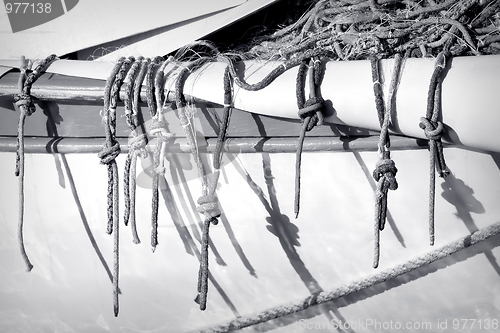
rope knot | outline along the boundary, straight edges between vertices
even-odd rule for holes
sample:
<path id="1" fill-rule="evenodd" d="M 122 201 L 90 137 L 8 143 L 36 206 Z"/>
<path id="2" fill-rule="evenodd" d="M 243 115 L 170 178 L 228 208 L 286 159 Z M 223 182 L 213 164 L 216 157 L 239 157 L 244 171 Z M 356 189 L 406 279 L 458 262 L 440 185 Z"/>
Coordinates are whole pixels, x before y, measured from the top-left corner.
<path id="1" fill-rule="evenodd" d="M 211 219 L 213 224 L 217 224 L 217 220 L 216 218 L 220 216 L 221 212 L 219 208 L 218 200 L 217 196 L 213 195 L 205 195 L 200 197 L 196 202 L 200 205 L 197 209 L 199 213 L 203 214 L 206 218 L 210 218 Z"/>
<path id="2" fill-rule="evenodd" d="M 120 153 L 121 151 L 119 142 L 115 142 L 114 145 L 110 146 L 104 146 L 100 152 L 99 151 L 98 156 L 100 159 L 100 163 L 103 164 L 108 164 L 114 160 Z"/>
<path id="3" fill-rule="evenodd" d="M 156 173 L 161 175 L 165 173 L 166 172 L 166 168 L 162 166 L 159 166 L 155 168 L 155 171 Z"/>
<path id="4" fill-rule="evenodd" d="M 20 107 L 24 105 L 26 108 L 26 112 L 28 116 L 32 115 L 36 110 L 36 107 L 35 107 L 33 98 L 28 94 L 23 93 L 19 93 L 19 94 L 14 95 L 14 99 L 15 103 L 18 107 Z"/>
<path id="5" fill-rule="evenodd" d="M 173 137 L 173 134 L 168 132 L 166 128 L 166 125 L 164 121 L 153 119 L 153 121 L 149 127 L 151 135 L 157 136 L 156 137 L 156 138 L 164 142 L 166 142 L 171 138 Z"/>
<path id="6" fill-rule="evenodd" d="M 133 136 L 129 138 L 128 142 L 128 146 L 130 150 L 139 150 L 141 151 L 141 155 L 144 159 L 145 158 L 147 157 L 147 153 L 145 148 L 147 144 L 146 134 L 137 134 L 134 129 L 132 135 Z"/>
<path id="7" fill-rule="evenodd" d="M 383 176 L 389 183 L 389 189 L 394 190 L 398 189 L 398 184 L 395 177 L 398 170 L 395 165 L 395 162 L 391 159 L 382 159 L 377 162 L 374 172 L 373 170 L 373 178 L 378 182 Z"/>
<path id="8" fill-rule="evenodd" d="M 430 140 L 440 140 L 442 137 L 444 133 L 444 127 L 442 123 L 443 122 L 437 121 L 438 122 L 433 122 L 428 119 L 424 117 L 421 117 L 420 120 L 419 127 L 423 129 L 427 138 Z"/>
<path id="9" fill-rule="evenodd" d="M 306 130 L 309 131 L 317 125 L 323 125 L 323 112 L 324 102 L 323 98 L 319 97 L 312 97 L 307 100 L 304 104 L 303 108 L 298 111 L 298 116 L 303 120 L 310 116 L 310 120 Z"/>

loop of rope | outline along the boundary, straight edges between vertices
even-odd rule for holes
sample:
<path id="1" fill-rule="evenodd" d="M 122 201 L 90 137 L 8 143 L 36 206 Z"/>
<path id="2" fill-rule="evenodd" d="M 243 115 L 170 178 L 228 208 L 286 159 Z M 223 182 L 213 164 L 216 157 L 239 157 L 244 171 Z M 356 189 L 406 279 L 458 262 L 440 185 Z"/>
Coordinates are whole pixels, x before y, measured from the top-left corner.
<path id="1" fill-rule="evenodd" d="M 387 103 L 387 107 L 384 105 L 381 84 L 374 84 L 380 82 L 378 61 L 375 57 L 371 59 L 372 76 L 377 113 L 379 117 L 381 128 L 379 142 L 379 150 L 381 157 L 377 163 L 373 173 L 373 177 L 377 183 L 376 189 L 374 194 L 375 200 L 374 244 L 374 252 L 373 267 L 377 268 L 379 264 L 380 252 L 380 231 L 384 229 L 387 215 L 387 200 L 388 190 L 395 190 L 399 187 L 396 178 L 397 169 L 394 162 L 391 158 L 389 149 L 390 145 L 389 135 L 388 134 L 392 107 L 395 103 L 395 92 L 397 88 L 401 66 L 403 60 L 400 54 L 396 54 L 394 61 L 394 68 Z"/>
<path id="2" fill-rule="evenodd" d="M 275 68 L 260 81 L 256 83 L 252 84 L 247 83 L 245 80 L 240 78 L 237 74 L 235 65 L 233 60 L 231 57 L 224 55 L 219 55 L 216 60 L 223 62 L 227 64 L 231 75 L 234 79 L 235 84 L 241 88 L 250 91 L 255 91 L 260 90 L 270 85 L 273 81 L 287 70 L 300 64 L 301 64 L 304 59 L 309 59 L 314 57 L 318 57 L 325 56 L 332 53 L 328 51 L 323 49 L 316 48 L 310 49 L 303 52 L 300 57 L 293 58 L 286 61 L 281 65 Z"/>
<path id="3" fill-rule="evenodd" d="M 116 111 L 120 89 L 130 67 L 136 60 L 132 57 L 127 58 L 122 57 L 117 61 L 108 78 L 104 90 L 104 101 L 103 116 L 106 138 L 102 150 L 98 154 L 102 164 L 106 164 L 108 177 L 107 202 L 107 212 L 108 220 L 106 233 L 114 235 L 113 255 L 114 259 L 113 268 L 113 298 L 114 314 L 117 318 L 119 310 L 119 206 L 119 190 L 118 167 L 115 159 L 120 154 L 120 147 L 116 137 Z"/>
<path id="4" fill-rule="evenodd" d="M 220 169 L 220 165 L 222 157 L 222 153 L 223 145 L 226 139 L 226 136 L 232 110 L 232 91 L 231 76 L 229 66 L 225 68 L 223 83 L 224 89 L 224 102 L 223 117 L 219 131 L 215 150 L 213 156 L 213 165 L 216 170 Z"/>
<path id="5" fill-rule="evenodd" d="M 429 87 L 427 102 L 427 107 L 426 116 L 420 118 L 419 127 L 424 130 L 425 135 L 429 141 L 429 151 L 430 161 L 429 166 L 430 170 L 429 197 L 429 242 L 432 246 L 435 240 L 434 229 L 435 193 L 435 176 L 436 168 L 441 178 L 450 174 L 445 162 L 442 142 L 441 139 L 444 134 L 444 124 L 438 120 L 441 107 L 441 74 L 446 65 L 446 59 L 447 53 L 446 49 L 436 57 L 434 70 L 431 77 Z"/>
<path id="6" fill-rule="evenodd" d="M 40 63 L 31 73 L 27 74 L 28 66 L 28 62 L 23 56 L 21 59 L 21 71 L 18 82 L 19 93 L 14 96 L 14 101 L 20 112 L 18 125 L 17 142 L 16 157 L 15 174 L 19 179 L 19 201 L 18 224 L 18 239 L 21 255 L 25 263 L 28 272 L 32 270 L 33 266 L 28 257 L 25 249 L 23 232 L 24 216 L 24 128 L 26 117 L 33 114 L 36 110 L 33 99 L 30 93 L 33 84 L 57 58 L 55 55 L 51 55 L 40 62 Z"/>
<path id="7" fill-rule="evenodd" d="M 298 116 L 301 118 L 302 126 L 297 145 L 296 160 L 295 192 L 294 207 L 295 218 L 298 218 L 300 207 L 300 186 L 301 160 L 302 150 L 306 132 L 310 131 L 317 125 L 323 125 L 323 120 L 324 100 L 319 96 L 315 95 L 320 83 L 322 72 L 322 68 L 321 63 L 317 57 L 311 57 L 309 63 L 308 77 L 309 79 L 309 99 L 305 101 L 304 91 L 305 79 L 304 79 L 307 66 L 307 60 L 303 60 L 299 67 L 296 82 L 296 91 L 298 111 Z"/>
<path id="8" fill-rule="evenodd" d="M 134 117 L 132 91 L 134 87 L 136 76 L 139 74 L 142 63 L 143 57 L 139 57 L 132 65 L 129 70 L 125 81 L 129 81 L 125 88 L 125 97 L 123 101 L 125 112 L 125 119 L 127 120 L 127 124 L 131 132 L 131 136 L 128 141 L 129 152 L 125 161 L 125 167 L 123 177 L 123 195 L 125 203 L 125 211 L 123 214 L 123 222 L 127 227 L 130 215 L 132 215 L 130 207 L 132 206 L 131 199 L 131 194 L 132 190 L 130 184 L 130 171 L 132 163 L 132 158 L 136 158 L 137 154 L 134 151 L 140 149 L 145 151 L 146 143 L 146 136 L 139 136 L 136 129 L 137 125 L 136 124 L 137 117 Z"/>
<path id="9" fill-rule="evenodd" d="M 146 77 L 146 88 L 147 102 L 152 120 L 149 128 L 150 132 L 156 139 L 156 146 L 153 155 L 153 179 L 152 190 L 151 241 L 152 252 L 154 252 L 158 243 L 158 217 L 159 185 L 160 175 L 164 174 L 166 170 L 164 166 L 166 144 L 173 138 L 173 134 L 168 131 L 167 124 L 162 117 L 162 113 L 164 97 L 163 93 L 164 89 L 164 69 L 171 60 L 171 57 L 165 61 L 162 57 L 156 57 L 149 65 L 148 71 Z"/>
<path id="10" fill-rule="evenodd" d="M 382 88 L 380 80 L 379 65 L 379 60 L 375 57 L 371 57 L 370 60 L 372 75 L 373 87 L 375 98 L 376 108 L 379 121 L 381 128 L 383 123 L 384 117 L 384 106 Z"/>
<path id="11" fill-rule="evenodd" d="M 124 221 L 125 226 L 130 221 L 133 240 L 134 244 L 139 244 L 140 240 L 138 236 L 135 215 L 136 179 L 136 171 L 137 155 L 147 159 L 148 155 L 146 148 L 147 144 L 147 136 L 143 133 L 139 134 L 137 130 L 138 126 L 139 104 L 141 88 L 147 69 L 150 59 L 148 58 L 139 57 L 132 66 L 127 75 L 129 84 L 126 89 L 124 99 L 126 120 L 131 133 L 128 142 L 129 152 L 125 161 L 124 176 L 124 200 L 125 204 Z"/>
<path id="12" fill-rule="evenodd" d="M 208 290 L 209 260 L 208 262 L 209 228 L 210 224 L 216 225 L 218 222 L 217 218 L 221 213 L 217 198 L 215 192 L 217 185 L 219 174 L 220 161 L 222 146 L 224 142 L 232 103 L 231 92 L 230 73 L 236 81 L 236 77 L 231 71 L 232 62 L 228 60 L 224 76 L 224 101 L 225 107 L 224 114 L 224 122 L 219 132 L 217 148 L 214 154 L 214 162 L 215 170 L 209 185 L 207 175 L 199 153 L 186 111 L 186 102 L 183 94 L 184 84 L 189 74 L 194 69 L 206 63 L 210 59 L 200 58 L 189 64 L 179 72 L 176 83 L 176 106 L 180 123 L 184 130 L 193 157 L 196 163 L 202 186 L 202 195 L 198 200 L 199 207 L 196 209 L 202 214 L 204 214 L 205 219 L 203 224 L 200 265 L 198 277 L 198 294 L 195 300 L 199 305 L 202 311 L 206 309 Z"/>

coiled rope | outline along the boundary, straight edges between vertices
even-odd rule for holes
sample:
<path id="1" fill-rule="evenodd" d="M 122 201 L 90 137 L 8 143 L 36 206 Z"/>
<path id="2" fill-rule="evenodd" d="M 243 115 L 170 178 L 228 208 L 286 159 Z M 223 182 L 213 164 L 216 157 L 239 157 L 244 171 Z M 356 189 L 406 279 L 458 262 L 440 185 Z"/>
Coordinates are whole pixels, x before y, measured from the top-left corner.
<path id="1" fill-rule="evenodd" d="M 136 182 L 136 169 L 137 155 L 147 159 L 148 154 L 146 149 L 147 141 L 146 133 L 139 133 L 137 129 L 139 125 L 138 115 L 139 111 L 138 102 L 139 104 L 140 93 L 142 85 L 150 59 L 146 59 L 139 57 L 136 62 L 132 65 L 127 75 L 128 84 L 125 89 L 124 105 L 126 120 L 128 126 L 131 132 L 128 144 L 129 150 L 125 163 L 124 174 L 124 200 L 125 204 L 124 221 L 125 226 L 130 221 L 133 239 L 133 242 L 137 244 L 140 242 L 137 231 L 135 214 Z"/>
<path id="2" fill-rule="evenodd" d="M 31 92 L 32 85 L 49 66 L 54 61 L 58 58 L 54 55 L 51 55 L 39 63 L 31 73 L 27 74 L 28 68 L 28 62 L 24 57 L 20 58 L 22 63 L 20 68 L 21 72 L 18 81 L 19 93 L 14 96 L 15 105 L 20 109 L 20 115 L 18 125 L 17 141 L 15 174 L 19 179 L 19 201 L 18 224 L 18 240 L 22 257 L 26 265 L 28 272 L 32 270 L 33 266 L 28 257 L 25 249 L 23 233 L 24 215 L 24 134 L 24 126 L 27 116 L 31 116 L 36 110 Z"/>
<path id="3" fill-rule="evenodd" d="M 219 325 L 198 331 L 200 333 L 222 333 L 234 331 L 247 327 L 265 322 L 304 310 L 310 307 L 332 301 L 337 299 L 387 281 L 444 258 L 485 240 L 500 233 L 500 222 L 491 225 L 430 252 L 366 278 L 352 282 L 346 285 L 330 291 L 320 292 L 300 300 L 283 305 L 271 308 L 254 315 L 237 318 L 225 324 Z"/>
<path id="4" fill-rule="evenodd" d="M 124 80 L 129 67 L 135 60 L 133 57 L 126 59 L 122 56 L 117 62 L 107 80 L 104 92 L 104 102 L 103 119 L 106 135 L 106 139 L 102 149 L 98 154 L 101 164 L 107 165 L 108 182 L 107 197 L 107 215 L 108 217 L 107 230 L 108 235 L 114 233 L 114 244 L 113 251 L 114 255 L 113 276 L 113 293 L 114 313 L 115 317 L 118 316 L 119 308 L 118 296 L 119 294 L 119 203 L 119 191 L 118 168 L 115 159 L 120 154 L 120 146 L 118 141 L 116 141 L 116 110 L 119 94 L 120 87 Z"/>
<path id="5" fill-rule="evenodd" d="M 429 199 L 429 229 L 430 245 L 433 245 L 435 240 L 434 231 L 435 190 L 435 170 L 437 169 L 439 176 L 444 178 L 450 174 L 447 168 L 444 157 L 443 147 L 441 139 L 444 133 L 444 126 L 442 122 L 438 120 L 439 118 L 441 106 L 441 74 L 446 64 L 446 52 L 441 52 L 435 60 L 435 68 L 430 81 L 428 95 L 426 116 L 420 118 L 419 127 L 423 129 L 429 142 L 430 170 Z"/>

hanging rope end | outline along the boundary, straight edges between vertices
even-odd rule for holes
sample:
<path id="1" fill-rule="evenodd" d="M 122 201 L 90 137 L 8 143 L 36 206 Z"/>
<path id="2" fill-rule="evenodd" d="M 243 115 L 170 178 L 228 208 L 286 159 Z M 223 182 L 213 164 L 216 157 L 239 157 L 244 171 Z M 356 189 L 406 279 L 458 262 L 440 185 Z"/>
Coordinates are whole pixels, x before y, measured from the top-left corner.
<path id="1" fill-rule="evenodd" d="M 206 302 L 201 302 L 201 293 L 198 293 L 195 299 L 194 298 L 195 303 L 199 304 L 199 307 L 201 311 L 205 311 L 206 309 Z"/>

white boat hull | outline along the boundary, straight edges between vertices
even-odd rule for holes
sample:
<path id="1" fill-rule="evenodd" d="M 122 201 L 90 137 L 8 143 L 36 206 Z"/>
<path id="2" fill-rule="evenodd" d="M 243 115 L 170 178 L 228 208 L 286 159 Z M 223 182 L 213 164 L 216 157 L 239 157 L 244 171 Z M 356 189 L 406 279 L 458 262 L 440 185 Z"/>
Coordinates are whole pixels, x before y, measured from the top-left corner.
<path id="1" fill-rule="evenodd" d="M 404 262 L 499 221 L 500 183 L 499 156 L 447 147 L 445 154 L 452 175 L 444 180 L 439 177 L 436 187 L 436 245 L 428 246 L 428 152 L 424 150 L 393 151 L 392 156 L 398 168 L 399 190 L 389 192 L 389 221 L 381 236 L 381 262 L 377 271 L 372 268 L 373 246 L 373 183 L 369 175 L 378 159 L 377 152 L 304 153 L 302 170 L 301 211 L 298 220 L 293 220 L 293 200 L 294 154 L 240 154 L 226 160 L 218 192 L 225 219 L 211 228 L 210 235 L 218 253 L 210 252 L 210 270 L 213 277 L 210 283 L 207 310 L 202 313 L 194 301 L 198 275 L 199 217 L 192 205 L 200 193 L 200 183 L 185 154 L 177 154 L 180 164 L 167 167 L 166 178 L 174 199 L 170 202 L 162 185 L 159 216 L 159 244 L 154 254 L 149 246 L 151 194 L 150 161 L 142 161 L 138 168 L 137 219 L 141 244 L 133 244 L 130 227 L 120 227 L 120 313 L 118 319 L 113 316 L 111 279 L 113 239 L 106 232 L 106 169 L 94 154 L 27 154 L 26 159 L 25 247 L 35 269 L 26 273 L 17 242 L 17 180 L 14 176 L 15 153 L 0 153 L 1 213 L 0 260 L 2 264 L 0 326 L 3 331 L 31 331 L 102 332 L 107 331 L 190 332 L 302 298 L 315 292 L 331 290 Z M 412 326 L 405 331 L 416 332 L 429 322 L 433 332 L 445 323 L 451 332 L 459 320 L 463 332 L 477 332 L 481 320 L 483 332 L 494 332 L 494 320 L 498 323 L 500 310 L 500 237 L 496 237 L 415 271 L 335 301 L 262 325 L 263 331 L 286 332 L 337 331 L 332 323 L 339 320 L 352 326 L 348 332 L 381 331 L 372 325 L 394 322 Z M 126 158 L 123 154 L 117 160 L 120 171 Z M 181 176 L 186 177 L 187 183 L 175 181 Z M 388 332 L 399 332 L 395 329 L 384 329 Z"/>

